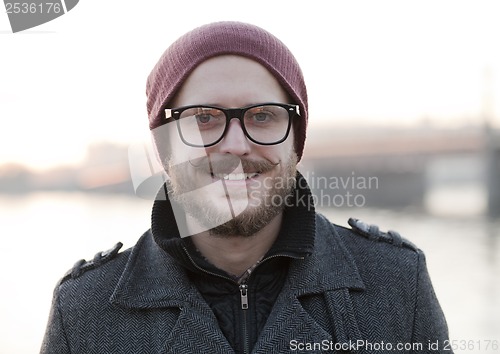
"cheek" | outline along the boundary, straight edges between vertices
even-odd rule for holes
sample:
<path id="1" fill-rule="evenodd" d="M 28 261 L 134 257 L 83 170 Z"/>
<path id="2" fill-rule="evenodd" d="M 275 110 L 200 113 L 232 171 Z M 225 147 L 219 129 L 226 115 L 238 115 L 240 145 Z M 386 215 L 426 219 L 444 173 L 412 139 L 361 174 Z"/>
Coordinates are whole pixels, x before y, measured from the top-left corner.
<path id="1" fill-rule="evenodd" d="M 175 164 L 181 164 L 200 157 L 205 157 L 206 155 L 205 149 L 191 147 L 183 143 L 178 133 L 177 126 L 173 123 L 161 127 L 163 129 L 155 134 L 155 145 L 160 153 L 159 155 L 163 157 L 164 164 L 168 162 L 170 165 Z"/>
<path id="2" fill-rule="evenodd" d="M 288 137 L 282 144 L 278 145 L 280 158 L 283 161 L 287 161 L 291 158 L 291 154 L 296 154 L 295 143 L 293 126 Z"/>
<path id="3" fill-rule="evenodd" d="M 184 149 L 183 144 L 178 135 L 175 124 L 167 124 L 157 128 L 152 131 L 152 136 L 157 157 L 159 162 L 167 173 L 168 173 L 169 166 L 178 164 L 188 160 L 188 156 L 184 156 L 186 149 Z"/>
<path id="4" fill-rule="evenodd" d="M 166 164 L 164 163 L 170 158 L 171 146 L 169 139 L 168 130 L 166 129 L 166 125 L 155 128 L 155 129 L 151 131 L 151 136 L 158 163 L 165 168 Z"/>
<path id="5" fill-rule="evenodd" d="M 295 137 L 295 133 L 296 129 L 295 124 L 292 124 L 287 140 L 285 142 L 289 144 L 290 145 L 290 149 L 296 153 L 296 146 L 295 141 L 296 141 Z"/>

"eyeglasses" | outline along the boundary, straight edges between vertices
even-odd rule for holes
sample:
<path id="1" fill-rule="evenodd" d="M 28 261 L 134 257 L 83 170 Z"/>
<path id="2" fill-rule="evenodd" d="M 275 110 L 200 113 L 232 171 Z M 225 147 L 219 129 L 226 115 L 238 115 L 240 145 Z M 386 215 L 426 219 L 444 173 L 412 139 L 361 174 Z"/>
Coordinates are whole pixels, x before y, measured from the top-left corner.
<path id="1" fill-rule="evenodd" d="M 264 103 L 256 105 L 252 105 L 241 108 L 234 108 L 228 109 L 215 106 L 195 105 L 186 106 L 173 109 L 165 109 L 165 116 L 160 124 L 166 124 L 175 120 L 181 140 L 187 145 L 195 147 L 211 147 L 221 141 L 227 132 L 230 120 L 234 118 L 239 120 L 245 136 L 254 143 L 262 145 L 274 145 L 283 142 L 288 136 L 291 128 L 292 118 L 300 116 L 299 105 L 276 103 Z"/>

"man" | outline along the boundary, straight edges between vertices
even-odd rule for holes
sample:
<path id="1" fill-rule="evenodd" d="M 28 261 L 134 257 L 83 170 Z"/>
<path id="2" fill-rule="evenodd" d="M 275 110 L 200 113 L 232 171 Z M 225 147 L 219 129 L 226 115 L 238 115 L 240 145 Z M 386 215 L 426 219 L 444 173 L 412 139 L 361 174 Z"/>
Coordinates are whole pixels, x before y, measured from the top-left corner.
<path id="1" fill-rule="evenodd" d="M 294 57 L 282 42 L 261 28 L 237 22 L 222 22 L 202 26 L 183 36 L 167 49 L 149 76 L 147 84 L 148 114 L 158 157 L 169 177 L 153 206 L 151 227 L 132 249 L 119 253 L 119 245 L 89 262 L 81 261 L 62 279 L 56 290 L 42 353 L 224 353 L 355 352 L 446 353 L 447 325 L 430 283 L 423 253 L 395 232 L 383 233 L 354 219 L 349 220 L 352 230 L 332 224 L 315 212 L 307 182 L 295 168 L 303 153 L 308 113 L 306 89 L 301 71 Z"/>

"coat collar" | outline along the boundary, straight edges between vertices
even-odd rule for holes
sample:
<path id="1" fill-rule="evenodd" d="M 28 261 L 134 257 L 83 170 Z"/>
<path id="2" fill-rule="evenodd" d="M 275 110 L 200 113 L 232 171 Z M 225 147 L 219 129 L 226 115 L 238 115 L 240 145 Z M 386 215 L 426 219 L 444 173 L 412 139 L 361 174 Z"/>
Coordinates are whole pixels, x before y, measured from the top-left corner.
<path id="1" fill-rule="evenodd" d="M 316 214 L 316 231 L 315 246 L 313 254 L 309 257 L 303 260 L 298 260 L 291 263 L 288 280 L 285 284 L 292 293 L 298 296 L 316 293 L 320 293 L 343 288 L 362 290 L 365 288 L 354 259 L 340 238 L 333 225 L 321 214 Z"/>
<path id="2" fill-rule="evenodd" d="M 206 312 L 211 312 L 196 288 L 189 280 L 183 267 L 168 254 L 154 241 L 151 231 L 147 231 L 132 250 L 125 268 L 111 298 L 112 303 L 129 308 L 143 308 L 182 307 L 188 304 L 193 307 L 197 307 Z M 353 258 L 328 220 L 318 214 L 316 218 L 316 237 L 314 251 L 310 256 L 303 259 L 295 259 L 290 262 L 289 274 L 282 291 L 287 293 L 294 297 L 325 292 L 344 288 L 351 289 L 363 290 L 364 286 Z"/>

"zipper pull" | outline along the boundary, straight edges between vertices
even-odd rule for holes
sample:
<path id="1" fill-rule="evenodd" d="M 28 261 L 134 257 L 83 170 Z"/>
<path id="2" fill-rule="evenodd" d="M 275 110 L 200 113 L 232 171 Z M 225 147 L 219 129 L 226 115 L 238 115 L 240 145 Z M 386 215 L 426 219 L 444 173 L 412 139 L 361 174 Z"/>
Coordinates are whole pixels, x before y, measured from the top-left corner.
<path id="1" fill-rule="evenodd" d="M 242 284 L 238 287 L 240 288 L 241 298 L 241 305 L 244 310 L 248 309 L 248 294 L 247 296 L 248 285 L 244 284 Z"/>

